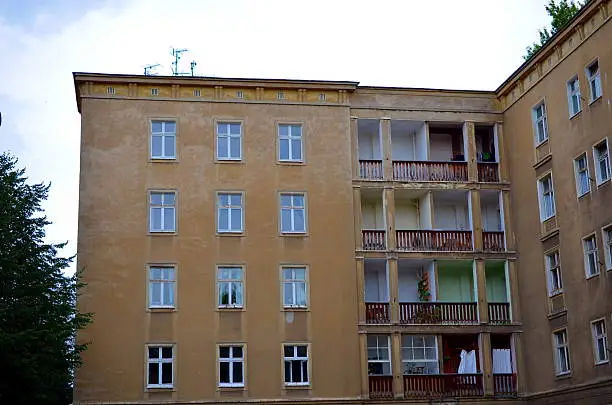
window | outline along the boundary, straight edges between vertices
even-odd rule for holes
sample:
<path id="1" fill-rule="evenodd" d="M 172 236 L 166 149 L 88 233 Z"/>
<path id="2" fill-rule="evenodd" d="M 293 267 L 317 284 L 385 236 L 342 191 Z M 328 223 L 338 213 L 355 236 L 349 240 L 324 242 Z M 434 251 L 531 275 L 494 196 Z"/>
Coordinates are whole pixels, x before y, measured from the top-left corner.
<path id="1" fill-rule="evenodd" d="M 244 92 L 242 91 L 236 91 L 236 98 L 241 99 L 245 98 L 244 97 Z"/>
<path id="2" fill-rule="evenodd" d="M 238 233 L 243 232 L 243 221 L 242 198 L 242 193 L 220 193 L 218 196 L 217 208 L 218 212 L 218 216 L 217 231 L 221 233 Z"/>
<path id="3" fill-rule="evenodd" d="M 296 386 L 309 384 L 308 365 L 308 345 L 284 345 L 284 377 L 285 385 Z"/>
<path id="4" fill-rule="evenodd" d="M 150 192 L 150 232 L 174 232 L 176 229 L 175 206 L 176 202 L 176 197 L 175 192 Z"/>
<path id="5" fill-rule="evenodd" d="M 175 269 L 172 267 L 150 267 L 149 272 L 149 308 L 174 308 L 175 304 Z"/>
<path id="6" fill-rule="evenodd" d="M 324 93 L 320 93 L 319 96 L 319 101 L 326 101 L 326 94 Z"/>
<path id="7" fill-rule="evenodd" d="M 603 229 L 604 252 L 606 265 L 607 270 L 612 270 L 612 225 Z"/>
<path id="8" fill-rule="evenodd" d="M 286 267 L 282 269 L 283 297 L 283 307 L 307 307 L 307 292 L 306 267 Z"/>
<path id="9" fill-rule="evenodd" d="M 593 235 L 583 239 L 584 258 L 586 274 L 587 278 L 594 276 L 599 274 L 599 268 L 597 248 L 596 241 L 596 237 Z"/>
<path id="10" fill-rule="evenodd" d="M 553 333 L 553 338 L 555 354 L 555 367 L 557 375 L 561 375 L 566 374 L 570 372 L 570 368 L 569 349 L 567 338 L 567 330 L 561 330 Z"/>
<path id="11" fill-rule="evenodd" d="M 151 91 L 151 96 L 158 96 L 159 92 L 157 88 L 152 88 Z"/>
<path id="12" fill-rule="evenodd" d="M 574 164 L 576 183 L 576 187 L 578 198 L 590 192 L 590 178 L 588 170 L 587 156 L 586 153 L 580 156 L 574 160 Z"/>
<path id="13" fill-rule="evenodd" d="M 602 96 L 602 92 L 600 74 L 598 62 L 597 60 L 587 67 L 586 71 L 586 75 L 589 83 L 590 93 L 590 100 L 593 101 L 597 100 L 598 98 Z"/>
<path id="14" fill-rule="evenodd" d="M 173 388 L 173 346 L 148 346 L 148 350 L 147 365 L 148 369 L 147 386 L 149 388 Z"/>
<path id="15" fill-rule="evenodd" d="M 285 100 L 286 98 L 286 96 L 284 92 L 277 92 L 277 99 L 280 100 Z"/>
<path id="16" fill-rule="evenodd" d="M 439 374 L 438 355 L 436 337 L 432 335 L 419 336 L 417 335 L 402 335 L 402 349 L 401 347 L 402 358 L 403 374 Z"/>
<path id="17" fill-rule="evenodd" d="M 578 78 L 574 76 L 567 84 L 568 101 L 569 111 L 569 116 L 572 117 L 581 111 L 581 103 L 579 82 Z"/>
<path id="18" fill-rule="evenodd" d="M 595 321 L 591 324 L 594 348 L 595 364 L 600 364 L 608 362 L 608 356 L 607 335 L 605 326 L 605 322 L 602 318 L 601 320 Z"/>
<path id="19" fill-rule="evenodd" d="M 194 97 L 200 97 L 201 95 L 201 90 L 199 89 L 194 89 Z"/>
<path id="20" fill-rule="evenodd" d="M 219 387 L 244 387 L 244 353 L 243 346 L 239 345 L 237 346 L 223 346 L 219 346 Z"/>
<path id="21" fill-rule="evenodd" d="M 391 367 L 389 336 L 384 335 L 367 335 L 367 342 L 368 368 L 368 375 L 392 375 Z"/>
<path id="22" fill-rule="evenodd" d="M 172 121 L 152 121 L 151 126 L 151 158 L 156 159 L 176 159 L 176 122 Z"/>
<path id="23" fill-rule="evenodd" d="M 549 296 L 553 296 L 558 294 L 562 292 L 562 278 L 560 265 L 559 260 L 559 252 L 556 251 L 545 256 L 547 276 L 549 293 Z"/>
<path id="24" fill-rule="evenodd" d="M 535 133 L 536 143 L 538 145 L 548 139 L 548 133 L 546 112 L 546 108 L 544 102 L 542 102 L 532 109 L 532 117 Z"/>
<path id="25" fill-rule="evenodd" d="M 286 233 L 306 233 L 305 203 L 305 194 L 280 194 L 281 228 L 281 232 Z"/>
<path id="26" fill-rule="evenodd" d="M 540 212 L 541 220 L 544 221 L 554 216 L 555 214 L 555 206 L 554 195 L 553 182 L 551 174 L 549 174 L 544 177 L 538 181 L 538 187 L 540 207 Z"/>
<path id="27" fill-rule="evenodd" d="M 219 267 L 217 274 L 218 298 L 218 308 L 243 308 L 243 271 L 242 267 Z"/>
<path id="28" fill-rule="evenodd" d="M 108 87 L 107 88 L 107 94 L 110 95 L 115 95 L 115 88 L 110 86 Z"/>
<path id="29" fill-rule="evenodd" d="M 599 185 L 609 180 L 610 178 L 610 161 L 608 145 L 607 139 L 597 144 L 593 149 L 593 155 L 595 163 L 595 168 L 597 183 Z"/>
<path id="30" fill-rule="evenodd" d="M 241 160 L 241 123 L 237 122 L 231 123 L 225 122 L 217 123 L 217 160 Z"/>
<path id="31" fill-rule="evenodd" d="M 301 162 L 303 161 L 302 144 L 302 126 L 299 124 L 281 124 L 278 126 L 279 144 L 279 161 Z"/>

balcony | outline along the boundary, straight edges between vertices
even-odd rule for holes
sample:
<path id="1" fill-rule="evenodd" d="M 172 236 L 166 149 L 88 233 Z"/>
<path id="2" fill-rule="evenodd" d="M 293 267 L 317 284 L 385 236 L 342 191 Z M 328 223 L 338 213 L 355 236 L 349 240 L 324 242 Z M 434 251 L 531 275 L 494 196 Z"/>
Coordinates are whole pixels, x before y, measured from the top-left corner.
<path id="1" fill-rule="evenodd" d="M 379 190 L 366 190 L 361 193 L 362 232 L 362 250 L 383 251 L 387 249 L 386 240 L 386 234 L 385 230 L 386 226 L 382 192 Z"/>
<path id="2" fill-rule="evenodd" d="M 365 292 L 364 290 L 365 308 L 366 312 L 365 316 L 367 324 L 390 324 L 390 318 L 389 294 L 388 271 L 386 259 L 365 259 L 364 266 Z"/>
<path id="3" fill-rule="evenodd" d="M 371 324 L 386 324 L 390 323 L 389 310 L 389 303 L 369 302 L 365 302 L 366 310 L 366 323 Z"/>
<path id="4" fill-rule="evenodd" d="M 368 377 L 369 381 L 369 395 L 371 399 L 393 399 L 393 376 L 389 375 L 371 375 Z"/>
<path id="5" fill-rule="evenodd" d="M 504 227 L 502 211 L 503 201 L 502 195 L 499 191 L 485 190 L 480 191 L 481 218 L 483 229 L 483 250 L 487 252 L 502 252 L 506 250 L 505 243 Z"/>
<path id="6" fill-rule="evenodd" d="M 404 392 L 406 398 L 455 397 L 475 397 L 484 395 L 482 374 L 444 374 L 422 375 L 404 375 Z"/>
<path id="7" fill-rule="evenodd" d="M 478 182 L 499 182 L 498 164 L 494 162 L 477 162 L 478 178 Z"/>
<path id="8" fill-rule="evenodd" d="M 504 232 L 500 231 L 483 231 L 483 250 L 489 252 L 501 252 L 505 251 Z"/>
<path id="9" fill-rule="evenodd" d="M 393 179 L 399 181 L 415 181 L 438 182 L 466 182 L 468 178 L 467 162 L 445 162 L 423 161 L 393 161 Z"/>
<path id="10" fill-rule="evenodd" d="M 499 167 L 497 155 L 496 134 L 492 125 L 475 125 L 475 138 L 477 157 L 478 182 L 499 182 Z"/>
<path id="11" fill-rule="evenodd" d="M 367 180 L 379 180 L 383 179 L 382 150 L 380 124 L 378 120 L 372 119 L 362 119 L 358 121 L 358 145 L 359 167 L 359 178 Z"/>
<path id="12" fill-rule="evenodd" d="M 488 306 L 489 322 L 493 324 L 507 324 L 511 323 L 510 310 L 510 304 L 507 302 L 496 303 L 490 302 L 489 301 Z"/>
<path id="13" fill-rule="evenodd" d="M 363 250 L 378 251 L 382 251 L 386 250 L 386 234 L 385 230 L 362 230 L 362 238 Z"/>
<path id="14" fill-rule="evenodd" d="M 396 230 L 397 246 L 397 250 L 412 251 L 473 251 L 472 236 L 472 231 L 456 230 Z"/>
<path id="15" fill-rule="evenodd" d="M 498 397 L 516 397 L 518 394 L 516 380 L 516 374 L 508 373 L 494 373 L 493 375 L 494 395 Z"/>
<path id="16" fill-rule="evenodd" d="M 506 271 L 506 262 L 502 260 L 485 260 L 485 271 L 486 293 L 488 305 L 488 309 L 489 323 L 494 324 L 511 324 L 511 313 L 510 296 L 508 292 L 508 286 Z"/>
<path id="17" fill-rule="evenodd" d="M 379 180 L 383 179 L 383 171 L 382 160 L 359 160 L 359 175 L 361 179 L 372 180 Z"/>
<path id="18" fill-rule="evenodd" d="M 416 302 L 412 303 L 399 303 L 400 316 L 399 318 L 401 323 L 408 324 L 478 324 L 478 316 L 477 306 L 476 302 L 470 303 L 429 302 L 428 302 Z"/>

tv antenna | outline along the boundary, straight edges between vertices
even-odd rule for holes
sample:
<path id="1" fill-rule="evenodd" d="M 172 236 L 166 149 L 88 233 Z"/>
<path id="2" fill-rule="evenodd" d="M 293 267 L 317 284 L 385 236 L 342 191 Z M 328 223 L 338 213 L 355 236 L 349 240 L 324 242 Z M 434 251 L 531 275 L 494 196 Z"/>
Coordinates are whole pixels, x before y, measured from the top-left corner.
<path id="1" fill-rule="evenodd" d="M 192 76 L 194 76 L 195 67 L 197 64 L 197 62 L 195 61 L 194 61 L 190 62 L 191 77 Z"/>
<path id="2" fill-rule="evenodd" d="M 178 69 L 178 63 L 181 57 L 181 54 L 188 51 L 187 49 L 178 49 L 172 48 L 171 54 L 174 58 L 174 60 L 172 63 L 172 71 L 173 75 L 177 76 L 181 74 Z"/>
<path id="3" fill-rule="evenodd" d="M 152 71 L 156 68 L 162 65 L 158 64 L 154 64 L 152 65 L 148 65 L 144 67 L 144 75 L 147 76 L 153 75 L 156 74 Z"/>

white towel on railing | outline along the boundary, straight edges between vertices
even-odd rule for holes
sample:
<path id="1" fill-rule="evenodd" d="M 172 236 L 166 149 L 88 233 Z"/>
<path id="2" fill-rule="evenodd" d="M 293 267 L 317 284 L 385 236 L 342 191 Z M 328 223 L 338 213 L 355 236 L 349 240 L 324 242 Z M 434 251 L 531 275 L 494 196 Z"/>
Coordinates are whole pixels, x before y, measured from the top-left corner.
<path id="1" fill-rule="evenodd" d="M 493 363 L 493 373 L 498 374 L 511 374 L 512 372 L 511 352 L 510 349 L 493 349 L 492 357 Z"/>

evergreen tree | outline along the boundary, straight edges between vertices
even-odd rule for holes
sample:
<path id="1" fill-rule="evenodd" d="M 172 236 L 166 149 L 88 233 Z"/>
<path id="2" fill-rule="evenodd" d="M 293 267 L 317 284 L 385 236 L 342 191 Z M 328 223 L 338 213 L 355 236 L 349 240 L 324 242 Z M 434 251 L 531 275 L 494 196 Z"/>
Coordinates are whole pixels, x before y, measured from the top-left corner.
<path id="1" fill-rule="evenodd" d="M 17 169 L 17 159 L 4 152 L 0 157 L 0 368 L 2 376 L 0 380 L 0 404 L 67 404 L 71 403 L 73 372 L 80 362 L 80 354 L 86 345 L 76 344 L 75 333 L 90 322 L 91 314 L 80 314 L 76 307 L 77 292 L 82 286 L 78 274 L 67 276 L 62 273 L 74 258 L 58 257 L 58 252 L 65 244 L 47 244 L 43 241 L 45 234 L 45 227 L 50 223 L 42 212 L 41 204 L 47 197 L 50 185 L 38 184 L 28 184 L 24 169 Z"/>
<path id="2" fill-rule="evenodd" d="M 578 1 L 577 3 L 573 0 L 560 0 L 558 5 L 555 0 L 550 0 L 547 6 L 545 6 L 548 15 L 552 18 L 550 31 L 545 27 L 539 31 L 540 41 L 539 43 L 533 43 L 533 45 L 526 48 L 526 55 L 524 55 L 524 60 L 528 60 L 540 49 L 546 44 L 551 37 L 566 26 L 585 4 Z"/>

